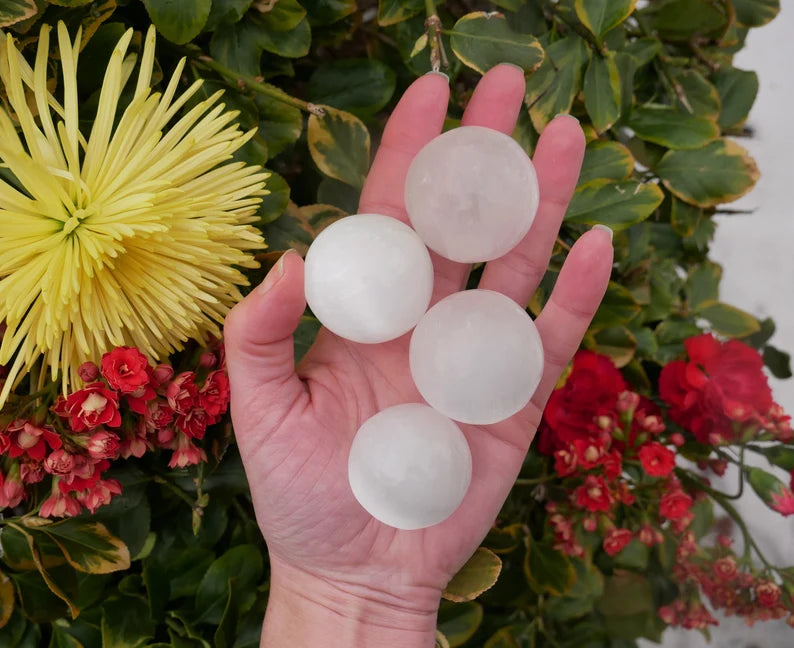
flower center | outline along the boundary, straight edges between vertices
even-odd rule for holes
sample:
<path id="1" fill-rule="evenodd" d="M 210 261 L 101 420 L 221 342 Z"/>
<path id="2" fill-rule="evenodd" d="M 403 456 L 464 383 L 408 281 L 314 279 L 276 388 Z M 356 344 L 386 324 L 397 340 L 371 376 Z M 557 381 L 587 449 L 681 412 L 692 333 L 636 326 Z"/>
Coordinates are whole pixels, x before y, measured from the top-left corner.
<path id="1" fill-rule="evenodd" d="M 97 210 L 93 205 L 86 208 L 75 208 L 69 209 L 70 216 L 66 222 L 64 223 L 63 230 L 66 235 L 71 234 L 84 220 L 93 215 L 96 214 Z"/>
<path id="2" fill-rule="evenodd" d="M 84 415 L 100 412 L 104 409 L 107 403 L 107 399 L 102 395 L 95 393 L 91 393 L 83 402 L 81 406 L 81 410 Z"/>

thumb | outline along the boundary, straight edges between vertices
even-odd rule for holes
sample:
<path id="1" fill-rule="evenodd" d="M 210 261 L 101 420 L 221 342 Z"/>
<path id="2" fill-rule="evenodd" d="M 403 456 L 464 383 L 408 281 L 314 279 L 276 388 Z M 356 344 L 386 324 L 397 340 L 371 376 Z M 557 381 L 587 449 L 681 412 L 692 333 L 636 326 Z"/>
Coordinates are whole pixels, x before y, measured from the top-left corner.
<path id="1" fill-rule="evenodd" d="M 253 408 L 261 416 L 263 407 L 276 410 L 274 414 L 280 419 L 284 409 L 292 404 L 305 387 L 295 373 L 293 334 L 306 307 L 304 292 L 304 265 L 299 253 L 289 249 L 279 260 L 259 285 L 228 314 L 224 326 L 224 334 L 227 369 L 231 385 L 232 413 L 249 411 Z"/>

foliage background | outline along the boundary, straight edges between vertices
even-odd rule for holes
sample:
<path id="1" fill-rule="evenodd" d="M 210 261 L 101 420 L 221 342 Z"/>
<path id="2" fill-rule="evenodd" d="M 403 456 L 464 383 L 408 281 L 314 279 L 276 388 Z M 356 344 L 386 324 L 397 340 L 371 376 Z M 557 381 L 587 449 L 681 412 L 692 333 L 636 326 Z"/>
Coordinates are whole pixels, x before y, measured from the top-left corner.
<path id="1" fill-rule="evenodd" d="M 730 65 L 750 29 L 772 20 L 780 6 L 773 0 L 655 0 L 638 8 L 632 0 L 501 1 L 496 3 L 448 2 L 437 6 L 452 85 L 448 126 L 454 126 L 481 72 L 504 60 L 523 66 L 528 76 L 527 105 L 514 135 L 530 154 L 544 125 L 558 112 L 570 112 L 581 119 L 590 142 L 580 181 L 545 280 L 529 307 L 539 312 L 571 243 L 594 222 L 615 228 L 616 266 L 606 297 L 584 344 L 613 358 L 636 390 L 653 396 L 660 367 L 681 354 L 683 340 L 708 327 L 726 336 L 743 338 L 760 349 L 771 372 L 782 377 L 790 374 L 787 355 L 767 343 L 775 326 L 718 300 L 721 268 L 706 258 L 717 212 L 751 188 L 759 175 L 753 161 L 728 135 L 740 135 L 757 90 L 757 75 Z M 82 24 L 85 44 L 79 77 L 84 119 L 89 120 L 109 52 L 128 25 L 142 31 L 152 20 L 159 30 L 158 63 L 166 78 L 182 55 L 190 59 L 184 82 L 205 78 L 204 97 L 223 87 L 227 106 L 240 111 L 239 122 L 258 133 L 239 156 L 273 171 L 259 217 L 268 245 L 254 283 L 289 246 L 304 252 L 320 228 L 357 208 L 357 198 L 386 116 L 406 86 L 429 68 L 434 38 L 424 39 L 428 2 L 295 0 L 57 1 L 21 0 L 3 3 L 0 21 L 32 50 L 40 24 L 65 20 L 72 31 Z M 93 516 L 62 523 L 62 533 L 76 540 L 74 550 L 99 557 L 100 568 L 74 569 L 50 535 L 31 527 L 22 532 L 4 526 L 0 601 L 6 624 L 0 631 L 0 644 L 28 646 L 256 646 L 267 595 L 266 552 L 253 518 L 242 467 L 227 423 L 214 430 L 210 463 L 187 471 L 170 471 L 155 459 L 124 462 L 113 475 L 124 484 L 124 494 Z M 486 543 L 503 557 L 501 579 L 479 600 L 445 605 L 439 622 L 451 645 L 526 646 L 529 640 L 499 630 L 536 613 L 543 596 L 528 585 L 524 559 L 531 530 L 543 529 L 544 508 L 519 490 L 507 503 L 503 518 L 518 525 L 514 536 L 490 538 Z M 608 629 L 621 592 L 580 596 L 593 612 L 589 633 L 605 633 L 596 645 L 630 646 L 639 635 L 658 636 L 658 623 L 617 639 Z M 86 530 L 99 521 L 128 547 L 132 565 L 123 571 L 110 571 L 125 563 L 115 542 Z M 552 615 L 547 619 L 560 646 L 581 646 L 583 640 Z M 310 345 L 318 323 L 306 316 L 296 342 L 300 353 Z M 477 569 L 472 581 L 461 580 L 458 598 L 467 599 L 478 589 Z M 660 605 L 667 583 L 655 581 L 650 605 Z M 537 474 L 539 457 L 530 455 L 524 477 Z M 486 560 L 480 572 L 493 572 Z"/>

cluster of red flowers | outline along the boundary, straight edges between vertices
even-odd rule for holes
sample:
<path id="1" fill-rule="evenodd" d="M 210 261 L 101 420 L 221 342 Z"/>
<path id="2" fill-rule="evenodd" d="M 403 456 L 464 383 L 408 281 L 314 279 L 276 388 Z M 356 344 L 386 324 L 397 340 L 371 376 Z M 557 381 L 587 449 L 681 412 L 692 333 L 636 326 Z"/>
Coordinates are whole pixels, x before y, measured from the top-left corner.
<path id="1" fill-rule="evenodd" d="M 788 442 L 794 439 L 789 416 L 785 415 L 781 407 L 773 401 L 771 390 L 763 371 L 763 360 L 757 351 L 738 340 L 719 341 L 708 333 L 685 340 L 685 346 L 689 357 L 688 361 L 678 360 L 669 363 L 663 368 L 659 380 L 659 394 L 669 407 L 670 418 L 694 435 L 699 442 L 712 445 L 749 440 L 765 434 L 771 439 Z"/>
<path id="2" fill-rule="evenodd" d="M 676 453 L 658 440 L 665 429 L 659 408 L 649 400 L 630 390 L 620 373 L 608 357 L 581 350 L 574 358 L 572 370 L 564 385 L 553 393 L 546 408 L 539 434 L 539 448 L 542 453 L 553 455 L 555 471 L 571 485 L 567 501 L 549 503 L 550 521 L 555 532 L 557 549 L 571 556 L 583 556 L 584 550 L 576 529 L 586 533 L 602 532 L 604 550 L 611 555 L 619 554 L 634 537 L 649 546 L 662 541 L 661 527 L 666 519 L 677 533 L 683 532 L 694 518 L 690 510 L 693 501 L 673 474 Z M 638 495 L 642 495 L 644 501 L 655 498 L 655 508 L 635 517 L 627 508 L 635 504 Z M 637 465 L 646 477 L 635 481 L 624 472 L 625 462 Z M 622 519 L 623 528 L 615 526 L 615 519 Z"/>
<path id="3" fill-rule="evenodd" d="M 196 442 L 203 438 L 208 426 L 218 422 L 229 406 L 229 382 L 224 370 L 222 352 L 207 351 L 200 358 L 198 372 L 187 371 L 174 375 L 174 369 L 165 363 L 153 367 L 137 348 L 119 347 L 103 356 L 99 366 L 90 362 L 80 366 L 79 374 L 86 386 L 65 396 L 59 396 L 50 408 L 40 407 L 29 417 L 17 416 L 0 433 L 0 454 L 3 458 L 0 473 L 0 509 L 17 506 L 28 497 L 28 489 L 51 476 L 51 490 L 38 511 L 41 517 L 75 516 L 86 509 L 93 513 L 122 491 L 117 480 L 102 477 L 115 459 L 141 456 L 157 448 L 172 450 L 169 467 L 180 468 L 206 460 L 206 454 Z"/>
<path id="4" fill-rule="evenodd" d="M 721 535 L 715 547 L 705 548 L 698 545 L 694 533 L 688 532 L 682 537 L 678 547 L 673 572 L 683 591 L 682 595 L 670 604 L 659 608 L 659 615 L 667 624 L 700 629 L 717 622 L 701 603 L 700 592 L 706 595 L 712 609 L 719 610 L 727 616 L 742 616 L 750 627 L 757 621 L 786 618 L 787 622 L 794 627 L 794 586 L 777 584 L 768 573 L 751 569 L 731 551 L 731 538 Z"/>

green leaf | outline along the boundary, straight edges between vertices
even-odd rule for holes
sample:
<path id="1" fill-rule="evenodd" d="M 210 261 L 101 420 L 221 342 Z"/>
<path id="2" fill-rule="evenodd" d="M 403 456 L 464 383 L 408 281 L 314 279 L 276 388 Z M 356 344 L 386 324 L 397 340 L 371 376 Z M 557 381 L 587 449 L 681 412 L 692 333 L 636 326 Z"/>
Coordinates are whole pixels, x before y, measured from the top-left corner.
<path id="1" fill-rule="evenodd" d="M 670 151 L 663 156 L 656 169 L 664 184 L 670 191 L 683 201 L 702 207 L 711 207 L 735 200 L 748 192 L 755 184 L 759 176 L 759 171 L 754 161 L 747 151 L 731 140 L 719 139 L 700 149 L 683 151 Z"/>
<path id="2" fill-rule="evenodd" d="M 513 32 L 502 14 L 496 13 L 474 12 L 465 15 L 458 20 L 453 28 L 450 42 L 453 51 L 462 62 L 482 74 L 499 63 L 509 62 L 519 66 L 529 73 L 537 69 L 542 63 L 544 56 L 543 48 L 534 36 Z"/>
<path id="3" fill-rule="evenodd" d="M 772 346 L 768 345 L 764 347 L 762 355 L 765 364 L 775 378 L 782 379 L 792 378 L 791 357 L 789 353 L 780 350 Z"/>
<path id="4" fill-rule="evenodd" d="M 296 0 L 280 0 L 270 4 L 269 10 L 263 13 L 264 23 L 269 30 L 284 32 L 296 29 L 306 16 L 307 13 L 303 6 Z"/>
<path id="5" fill-rule="evenodd" d="M 274 98 L 267 97 L 262 94 L 258 94 L 255 100 L 259 118 L 259 134 L 267 144 L 270 157 L 276 156 L 299 139 L 303 129 L 303 116 L 300 110 Z M 266 188 L 270 189 L 271 177 Z"/>
<path id="6" fill-rule="evenodd" d="M 473 600 L 496 583 L 502 566 L 502 560 L 491 551 L 480 546 L 447 585 L 442 595 L 446 599 L 457 603 Z"/>
<path id="7" fill-rule="evenodd" d="M 5 627 L 8 623 L 14 610 L 14 590 L 12 581 L 6 574 L 0 571 L 0 628 Z"/>
<path id="8" fill-rule="evenodd" d="M 757 332 L 743 338 L 742 341 L 750 346 L 757 349 L 761 349 L 772 337 L 774 335 L 776 328 L 774 321 L 770 318 L 766 318 L 760 322 L 760 330 Z"/>
<path id="9" fill-rule="evenodd" d="M 770 509 L 788 514 L 790 513 L 789 509 L 794 505 L 794 497 L 786 485 L 774 475 L 756 467 L 745 467 L 745 474 L 748 481 L 758 496 Z"/>
<path id="10" fill-rule="evenodd" d="M 583 68 L 589 57 L 589 50 L 583 39 L 576 35 L 572 35 L 554 42 L 546 48 L 546 53 L 552 63 L 554 71 L 553 80 L 547 85 L 539 99 L 530 106 L 530 115 L 533 125 L 538 132 L 542 132 L 548 122 L 557 115 L 563 113 L 570 113 L 574 98 L 580 91 L 582 87 Z"/>
<path id="11" fill-rule="evenodd" d="M 606 33 L 624 21 L 633 11 L 637 0 L 575 0 L 574 7 L 577 16 L 584 26 L 600 40 Z"/>
<path id="12" fill-rule="evenodd" d="M 606 580 L 603 595 L 598 604 L 599 611 L 603 614 L 609 616 L 623 617 L 641 613 L 648 613 L 654 609 L 654 604 L 651 585 L 645 576 L 631 571 L 616 569 L 611 577 Z"/>
<path id="13" fill-rule="evenodd" d="M 649 547 L 634 537 L 619 553 L 612 558 L 614 564 L 623 567 L 636 569 L 641 571 L 647 568 L 649 556 Z"/>
<path id="14" fill-rule="evenodd" d="M 629 150 L 621 144 L 615 141 L 595 140 L 587 145 L 583 162 L 578 181 L 577 188 L 581 188 L 593 183 L 602 183 L 603 180 L 622 181 L 628 180 L 634 170 L 635 161 Z"/>
<path id="15" fill-rule="evenodd" d="M 794 448 L 789 446 L 777 445 L 773 446 L 754 446 L 753 448 L 764 455 L 770 463 L 783 469 L 790 472 L 794 471 Z"/>
<path id="16" fill-rule="evenodd" d="M 378 0 L 378 5 L 377 20 L 379 25 L 386 26 L 397 24 L 408 19 L 424 10 L 425 6 L 423 0 Z"/>
<path id="17" fill-rule="evenodd" d="M 38 8 L 35 0 L 4 0 L 0 6 L 0 28 L 4 28 L 30 18 L 38 13 Z"/>
<path id="18" fill-rule="evenodd" d="M 483 546 L 498 554 L 505 554 L 510 553 L 519 547 L 525 535 L 521 524 L 516 523 L 503 528 L 492 527 L 483 541 Z"/>
<path id="19" fill-rule="evenodd" d="M 634 61 L 637 67 L 645 65 L 654 59 L 662 51 L 662 43 L 658 38 L 649 36 L 638 38 L 633 40 L 624 48 L 624 52 L 630 56 Z"/>
<path id="20" fill-rule="evenodd" d="M 704 261 L 703 263 L 693 268 L 689 274 L 686 285 L 687 300 L 690 308 L 696 310 L 702 305 L 712 302 L 717 301 L 719 296 L 719 284 L 722 274 L 722 269 L 720 265 L 709 261 Z"/>
<path id="21" fill-rule="evenodd" d="M 332 106 L 341 110 L 346 110 L 361 117 L 374 114 L 387 104 L 395 90 L 396 78 L 390 67 L 381 61 L 373 59 L 341 59 L 325 63 L 316 68 L 309 81 L 309 97 L 312 102 Z"/>
<path id="22" fill-rule="evenodd" d="M 76 519 L 68 519 L 42 528 L 43 532 L 50 536 L 62 550 L 67 560 L 74 568 L 87 573 L 102 574 L 125 570 L 130 567 L 130 557 L 128 548 L 121 540 L 110 533 L 105 526 L 97 522 L 88 522 Z"/>
<path id="23" fill-rule="evenodd" d="M 451 648 L 455 648 L 464 644 L 475 634 L 483 619 L 483 609 L 481 605 L 475 602 L 453 603 L 442 602 L 439 612 L 437 626 L 447 640 Z"/>
<path id="24" fill-rule="evenodd" d="M 163 556 L 158 556 L 157 560 L 149 559 L 153 569 L 163 570 L 170 585 L 169 601 L 184 597 L 193 597 L 201 581 L 215 557 L 211 551 L 195 547 L 189 547 L 179 550 L 175 548 Z"/>
<path id="25" fill-rule="evenodd" d="M 289 204 L 290 188 L 285 179 L 274 172 L 271 171 L 266 186 L 268 193 L 262 197 L 262 201 L 258 209 L 257 213 L 260 219 L 259 224 L 259 228 L 274 221 L 282 215 Z"/>
<path id="26" fill-rule="evenodd" d="M 712 76 L 721 101 L 721 109 L 718 120 L 719 126 L 724 130 L 740 127 L 745 121 L 755 100 L 759 87 L 758 75 L 753 71 L 747 71 L 727 65 L 722 67 Z"/>
<path id="27" fill-rule="evenodd" d="M 213 638 L 215 648 L 231 648 L 235 640 L 235 633 L 240 610 L 240 600 L 246 593 L 242 592 L 236 585 L 237 578 L 233 578 L 228 581 L 227 586 L 228 595 L 221 619 Z"/>
<path id="28" fill-rule="evenodd" d="M 731 4 L 735 12 L 737 21 L 742 25 L 748 27 L 758 27 L 766 24 L 776 17 L 780 10 L 780 0 L 731 0 Z"/>
<path id="29" fill-rule="evenodd" d="M 721 107 L 720 96 L 715 86 L 696 70 L 687 69 L 677 73 L 673 79 L 677 86 L 676 101 L 679 108 L 687 113 L 713 121 L 717 120 Z"/>
<path id="30" fill-rule="evenodd" d="M 697 499 L 690 512 L 694 514 L 694 518 L 689 528 L 695 535 L 699 539 L 711 531 L 714 523 L 714 518 L 713 501 L 708 498 Z"/>
<path id="31" fill-rule="evenodd" d="M 150 616 L 150 611 L 147 603 L 143 598 L 136 596 L 116 596 L 105 602 L 102 607 L 101 631 L 103 648 L 141 648 L 147 644 L 148 640 L 154 636 L 155 628 Z"/>
<path id="32" fill-rule="evenodd" d="M 526 622 L 522 624 L 515 624 L 503 627 L 490 637 L 485 643 L 483 648 L 526 648 L 535 645 L 536 631 L 536 622 Z"/>
<path id="33" fill-rule="evenodd" d="M 227 26 L 232 25 L 240 21 L 246 13 L 252 4 L 253 0 L 212 0 L 212 4 L 209 15 L 203 29 L 206 31 L 214 31 L 221 25 Z"/>
<path id="34" fill-rule="evenodd" d="M 604 586 L 604 577 L 600 570 L 589 561 L 573 559 L 572 563 L 576 571 L 576 581 L 574 585 L 565 597 L 554 597 L 549 599 L 549 615 L 556 620 L 565 621 L 583 616 L 591 612 L 598 598 L 602 595 Z"/>
<path id="35" fill-rule="evenodd" d="M 538 594 L 548 594 L 555 597 L 563 596 L 570 592 L 576 581 L 576 571 L 570 559 L 565 555 L 544 542 L 535 541 L 529 534 L 524 564 L 524 573 L 531 588 Z"/>
<path id="36" fill-rule="evenodd" d="M 311 43 L 311 29 L 308 22 L 305 18 L 299 21 L 294 27 L 281 29 L 279 22 L 279 27 L 274 26 L 275 19 L 269 18 L 271 12 L 264 14 L 263 29 L 260 33 L 258 42 L 262 49 L 268 52 L 289 58 L 298 58 L 308 55 Z M 282 4 L 280 0 L 276 6 Z M 246 21 L 251 20 L 246 17 Z"/>
<path id="37" fill-rule="evenodd" d="M 616 282 L 610 281 L 605 294 L 590 326 L 595 330 L 608 327 L 627 324 L 634 319 L 642 308 L 630 291 L 622 285 Z"/>
<path id="38" fill-rule="evenodd" d="M 702 147 L 719 136 L 720 130 L 717 124 L 711 120 L 663 106 L 648 105 L 643 107 L 636 107 L 632 112 L 627 123 L 639 138 L 673 149 L 694 149 Z"/>
<path id="39" fill-rule="evenodd" d="M 285 212 L 265 228 L 265 236 L 268 241 L 272 252 L 278 252 L 292 248 L 304 256 L 308 250 L 309 245 L 322 230 L 333 222 L 347 215 L 339 209 L 331 205 L 313 205 L 300 208 L 290 202 Z"/>
<path id="40" fill-rule="evenodd" d="M 143 0 L 145 6 L 150 18 L 160 33 L 167 39 L 178 44 L 185 44 L 197 36 L 205 25 L 211 9 L 211 0 Z"/>
<path id="41" fill-rule="evenodd" d="M 230 26 L 215 30 L 210 41 L 209 47 L 211 56 L 224 65 L 244 75 L 255 77 L 260 76 L 261 72 L 260 63 L 263 47 L 262 42 L 262 24 L 260 20 L 255 18 L 246 18 Z"/>
<path id="42" fill-rule="evenodd" d="M 703 332 L 690 319 L 684 319 L 675 316 L 671 316 L 660 323 L 654 331 L 658 344 L 658 350 L 656 356 L 657 361 L 661 364 L 666 364 L 672 360 L 679 358 L 682 354 L 684 350 L 683 341 L 688 338 L 699 335 Z"/>
<path id="43" fill-rule="evenodd" d="M 596 345 L 595 351 L 611 358 L 616 367 L 620 368 L 626 365 L 633 359 L 637 346 L 637 340 L 628 328 L 620 326 L 603 329 L 594 334 L 593 338 Z"/>
<path id="44" fill-rule="evenodd" d="M 63 600 L 52 592 L 48 585 L 37 571 L 25 571 L 11 576 L 18 594 L 20 605 L 26 617 L 34 623 L 47 623 L 64 616 L 68 615 L 69 611 Z"/>
<path id="45" fill-rule="evenodd" d="M 356 0 L 302 0 L 301 3 L 306 10 L 308 19 L 311 26 L 325 26 L 330 25 L 355 12 L 357 8 Z"/>
<path id="46" fill-rule="evenodd" d="M 659 34 L 662 38 L 676 41 L 688 41 L 698 36 L 707 37 L 717 37 L 723 34 L 729 26 L 730 14 L 726 3 L 711 2 L 707 0 L 661 0 L 650 4 L 641 12 L 649 28 Z"/>
<path id="47" fill-rule="evenodd" d="M 195 604 L 196 613 L 202 622 L 216 624 L 221 621 L 229 595 L 230 581 L 242 593 L 251 592 L 261 577 L 263 568 L 261 552 L 255 545 L 243 544 L 233 547 L 212 563 L 203 578 L 196 593 Z"/>
<path id="48" fill-rule="evenodd" d="M 617 120 L 620 114 L 621 98 L 621 77 L 615 61 L 614 54 L 610 52 L 605 56 L 596 56 L 591 59 L 584 77 L 584 103 L 593 125 L 597 132 L 601 133 L 609 129 Z"/>
<path id="49" fill-rule="evenodd" d="M 319 203 L 332 205 L 339 208 L 347 214 L 353 214 L 357 212 L 360 196 L 360 191 L 354 187 L 334 179 L 326 177 L 320 182 L 317 192 L 317 199 Z"/>
<path id="50" fill-rule="evenodd" d="M 84 644 L 78 641 L 75 637 L 68 633 L 56 623 L 51 625 L 52 631 L 51 639 L 49 644 L 49 648 L 84 648 Z"/>
<path id="51" fill-rule="evenodd" d="M 309 149 L 313 160 L 323 174 L 358 188 L 362 188 L 369 166 L 370 138 L 368 130 L 361 120 L 349 113 L 331 108 L 326 108 L 323 116 L 312 114 L 309 119 L 307 133 Z"/>
<path id="52" fill-rule="evenodd" d="M 710 302 L 697 309 L 697 315 L 706 319 L 717 332 L 730 337 L 742 337 L 760 330 L 760 325 L 757 319 L 749 313 L 730 305 L 719 302 Z"/>
<path id="53" fill-rule="evenodd" d="M 664 196 L 659 187 L 653 184 L 634 181 L 628 181 L 578 188 L 575 192 L 565 216 L 567 222 L 590 225 L 604 224 L 617 231 L 638 223 L 648 218 L 661 203 Z"/>

